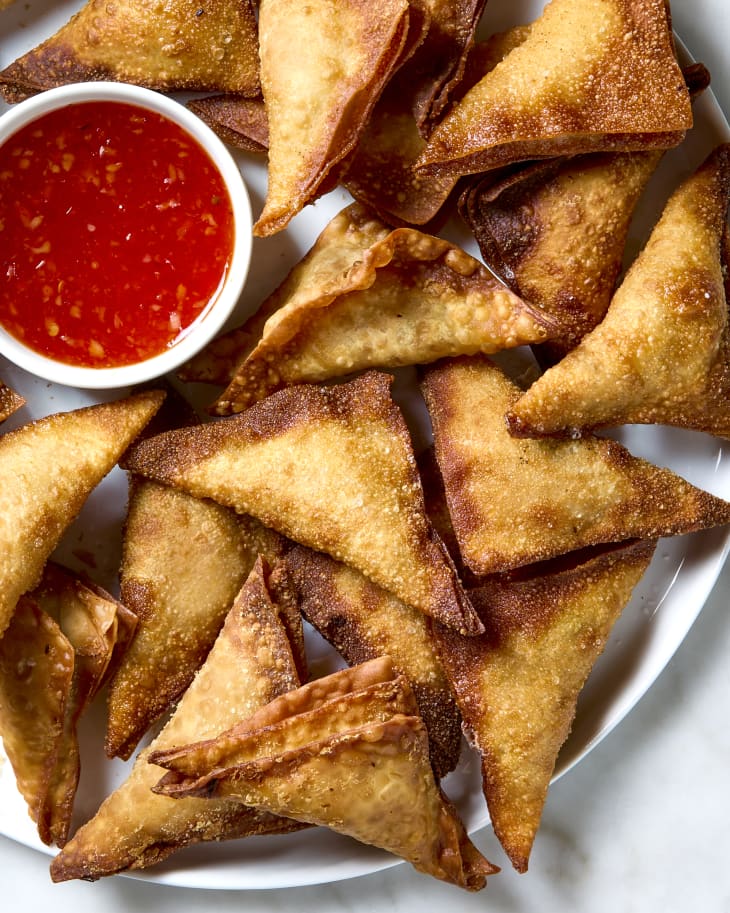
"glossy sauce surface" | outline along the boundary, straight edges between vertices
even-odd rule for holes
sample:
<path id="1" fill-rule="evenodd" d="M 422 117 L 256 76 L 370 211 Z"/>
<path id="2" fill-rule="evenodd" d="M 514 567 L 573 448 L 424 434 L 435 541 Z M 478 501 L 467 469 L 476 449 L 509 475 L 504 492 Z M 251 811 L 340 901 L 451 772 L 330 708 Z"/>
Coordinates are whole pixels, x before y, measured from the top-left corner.
<path id="1" fill-rule="evenodd" d="M 6 330 L 33 349 L 67 364 L 104 368 L 132 364 L 162 352 L 181 338 L 209 307 L 224 282 L 233 250 L 234 228 L 230 198 L 217 167 L 198 143 L 167 118 L 123 102 L 76 103 L 45 115 L 21 129 L 0 147 L 0 321 Z"/>

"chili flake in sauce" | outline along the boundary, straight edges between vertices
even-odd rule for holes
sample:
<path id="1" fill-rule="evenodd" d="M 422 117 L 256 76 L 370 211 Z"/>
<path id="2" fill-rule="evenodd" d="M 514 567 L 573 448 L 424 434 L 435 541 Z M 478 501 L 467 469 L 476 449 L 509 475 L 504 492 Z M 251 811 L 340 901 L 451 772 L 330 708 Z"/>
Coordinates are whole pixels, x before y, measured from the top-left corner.
<path id="1" fill-rule="evenodd" d="M 168 118 L 130 104 L 115 102 L 76 103 L 45 115 L 19 130 L 0 147 L 0 321 L 6 330 L 32 349 L 66 364 L 104 368 L 132 364 L 160 353 L 180 339 L 211 305 L 224 282 L 233 249 L 234 229 L 231 201 L 217 167 L 198 143 Z"/>

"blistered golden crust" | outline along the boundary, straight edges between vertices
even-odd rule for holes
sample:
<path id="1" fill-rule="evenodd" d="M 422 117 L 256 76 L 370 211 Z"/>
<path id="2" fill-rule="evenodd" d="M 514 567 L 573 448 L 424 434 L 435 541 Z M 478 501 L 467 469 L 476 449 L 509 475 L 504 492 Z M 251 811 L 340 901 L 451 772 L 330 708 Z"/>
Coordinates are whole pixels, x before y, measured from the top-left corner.
<path id="1" fill-rule="evenodd" d="M 211 96 L 199 99 L 193 99 L 187 102 L 187 107 L 202 119 L 227 144 L 251 153 L 265 153 L 268 148 L 268 122 L 263 98 L 244 98 L 233 94 Z"/>
<path id="2" fill-rule="evenodd" d="M 303 385 L 281 390 L 239 415 L 192 429 L 177 430 L 140 443 L 126 457 L 125 467 L 163 483 L 173 485 L 200 497 L 209 497 L 253 516 L 290 538 L 352 565 L 409 604 L 463 630 L 474 630 L 474 614 L 466 600 L 449 557 L 425 515 L 423 496 L 408 431 L 401 413 L 390 397 L 391 377 L 371 371 L 349 383 L 331 387 Z"/>
<path id="3" fill-rule="evenodd" d="M 483 575 L 538 561 L 589 545 L 633 538 L 658 538 L 730 522 L 730 504 L 695 487 L 672 472 L 634 457 L 616 441 L 590 436 L 574 440 L 527 440 L 511 437 L 502 416 L 519 398 L 522 392 L 486 357 L 441 362 L 426 372 L 422 386 L 433 424 L 436 453 L 444 483 L 451 518 L 463 560 L 474 573 Z"/>
<path id="4" fill-rule="evenodd" d="M 259 25 L 262 88 L 269 122 L 269 182 L 264 209 L 254 227 L 254 234 L 267 235 L 283 229 L 300 209 L 314 198 L 326 177 L 352 150 L 376 101 L 401 57 L 409 31 L 409 4 L 404 0 L 386 0 L 374 6 L 364 0 L 350 0 L 336 4 L 321 0 L 301 6 L 278 0 L 267 0 L 260 6 Z M 303 40 L 307 45 L 307 55 L 291 53 Z"/>
<path id="5" fill-rule="evenodd" d="M 434 131 L 419 162 L 425 172 L 466 174 L 481 172 L 512 161 L 596 151 L 669 148 L 678 144 L 692 123 L 689 95 L 677 62 L 663 0 L 552 0 L 531 27 L 528 37 L 454 107 Z"/>
<path id="6" fill-rule="evenodd" d="M 639 197 L 663 155 L 662 151 L 626 153 L 601 153 L 535 164 L 497 183 L 482 178 L 461 195 L 460 210 L 473 231 L 485 262 L 500 275 L 521 298 L 546 311 L 560 327 L 535 353 L 541 360 L 545 349 L 550 360 L 556 361 L 577 344 L 583 336 L 598 324 L 608 308 L 621 267 L 629 225 Z"/>
<path id="7" fill-rule="evenodd" d="M 270 714 L 262 707 L 258 726 L 254 720 L 243 721 L 240 739 L 228 732 L 217 739 L 154 755 L 152 759 L 172 771 L 154 789 L 171 795 L 224 796 L 303 821 L 326 826 L 402 856 L 423 872 L 472 890 L 483 888 L 486 876 L 497 870 L 470 843 L 457 816 L 435 785 L 428 755 L 428 739 L 421 719 L 401 710 L 401 699 L 406 707 L 414 700 L 402 675 L 391 681 L 397 690 L 405 689 L 400 699 L 394 692 L 395 712 L 391 700 L 369 699 L 366 694 L 389 693 L 381 679 L 391 674 L 382 659 L 329 676 L 320 685 L 315 682 L 279 701 Z M 330 695 L 330 699 L 312 701 L 311 695 Z M 365 682 L 358 681 L 364 670 Z"/>
<path id="8" fill-rule="evenodd" d="M 25 404 L 25 399 L 19 394 L 0 380 L 0 423 L 6 419 Z"/>
<path id="9" fill-rule="evenodd" d="M 101 0 L 88 0 L 87 4 L 52 37 L 11 64 L 0 73 L 0 91 L 10 103 L 45 89 L 74 82 L 108 80 L 132 83 L 163 91 L 186 90 L 221 92 L 255 95 L 260 91 L 256 21 L 250 0 L 210 0 L 203 6 L 196 0 L 179 0 L 174 4 L 146 4 L 125 0 L 111 4 Z"/>
<path id="10" fill-rule="evenodd" d="M 285 630 L 279 621 L 277 607 L 271 602 L 266 583 L 266 569 L 259 560 L 241 590 L 204 665 L 179 702 L 176 711 L 155 741 L 140 753 L 127 780 L 106 799 L 95 816 L 78 831 L 51 864 L 51 874 L 54 881 L 82 878 L 92 880 L 124 870 L 145 868 L 167 857 L 177 849 L 198 841 L 227 839 L 258 833 L 280 832 L 297 826 L 280 818 L 238 805 L 193 799 L 180 802 L 150 793 L 163 771 L 146 761 L 150 751 L 210 737 L 235 725 L 240 715 L 247 716 L 278 695 L 300 685 Z"/>
<path id="11" fill-rule="evenodd" d="M 516 435 L 567 435 L 603 426 L 627 423 L 661 423 L 703 431 L 725 437 L 730 436 L 730 335 L 725 273 L 728 258 L 726 217 L 730 187 L 730 145 L 724 144 L 715 149 L 701 167 L 675 190 L 647 243 L 614 296 L 604 320 L 562 362 L 547 371 L 508 412 L 509 429 Z"/>
<path id="12" fill-rule="evenodd" d="M 143 734 L 185 690 L 213 644 L 233 600 L 251 570 L 258 553 L 275 558 L 281 537 L 250 517 L 245 517 L 211 501 L 194 498 L 184 492 L 143 479 L 132 479 L 124 534 L 120 584 L 121 600 L 140 617 L 135 637 L 110 683 L 108 695 L 108 721 L 105 747 L 108 755 L 128 758 Z"/>
<path id="13" fill-rule="evenodd" d="M 431 639 L 426 616 L 397 599 L 353 569 L 317 552 L 296 546 L 283 559 L 282 566 L 288 583 L 294 591 L 297 603 L 304 616 L 338 651 L 352 667 L 386 653 L 392 661 L 395 670 L 406 677 L 415 694 L 419 710 L 429 734 L 430 751 L 435 774 L 439 779 L 454 769 L 458 761 L 461 744 L 461 720 Z"/>
<path id="14" fill-rule="evenodd" d="M 392 367 L 430 362 L 447 355 L 490 352 L 547 339 L 551 321 L 508 290 L 481 263 L 450 242 L 411 228 L 391 230 L 364 207 L 355 203 L 336 216 L 303 263 L 252 319 L 250 328 L 263 326 L 261 339 L 237 369 L 233 380 L 211 409 L 220 415 L 238 412 L 277 389 L 290 384 L 321 381 L 371 367 Z M 353 243 L 362 237 L 362 247 Z"/>
<path id="15" fill-rule="evenodd" d="M 27 803 L 30 816 L 38 826 L 40 838 L 46 843 L 51 843 L 57 834 L 51 832 L 48 809 L 48 797 L 64 747 L 65 715 L 73 680 L 74 650 L 56 621 L 47 614 L 30 597 L 21 597 L 4 635 L 0 640 L 0 730 L 4 748 L 14 772 L 18 789 Z"/>
<path id="16" fill-rule="evenodd" d="M 38 583 L 44 563 L 82 506 L 90 492 L 113 467 L 123 452 L 160 406 L 164 394 L 152 391 L 139 394 L 114 402 L 48 416 L 4 435 L 0 440 L 0 552 L 4 556 L 0 566 L 0 636 L 7 625 L 18 597 Z"/>
<path id="17" fill-rule="evenodd" d="M 526 871 L 557 755 L 571 728 L 577 699 L 590 671 L 604 647 L 612 627 L 652 558 L 654 543 L 636 542 L 595 557 L 568 570 L 517 582 L 492 578 L 473 594 L 487 631 L 477 638 L 463 638 L 436 625 L 435 637 L 465 721 L 465 732 L 482 757 L 483 786 L 495 832 L 517 871 Z"/>

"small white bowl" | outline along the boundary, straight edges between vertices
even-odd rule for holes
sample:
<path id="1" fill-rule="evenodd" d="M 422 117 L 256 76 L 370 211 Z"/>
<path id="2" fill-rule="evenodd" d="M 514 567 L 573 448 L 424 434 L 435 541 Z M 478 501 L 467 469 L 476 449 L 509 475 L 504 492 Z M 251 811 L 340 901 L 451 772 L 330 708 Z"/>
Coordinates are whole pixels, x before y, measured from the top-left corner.
<path id="1" fill-rule="evenodd" d="M 133 105 L 162 115 L 182 128 L 204 149 L 219 171 L 230 196 L 234 222 L 234 243 L 228 271 L 215 300 L 195 322 L 187 334 L 161 353 L 136 363 L 117 367 L 84 367 L 67 364 L 45 356 L 26 346 L 0 326 L 0 353 L 17 365 L 37 376 L 56 383 L 84 389 L 110 389 L 138 384 L 174 371 L 204 347 L 223 327 L 238 302 L 249 270 L 252 242 L 252 211 L 248 192 L 239 168 L 223 143 L 208 126 L 180 103 L 157 92 L 129 84 L 109 82 L 76 83 L 45 91 L 18 104 L 0 116 L 0 147 L 20 129 L 52 111 L 83 102 L 112 101 Z"/>

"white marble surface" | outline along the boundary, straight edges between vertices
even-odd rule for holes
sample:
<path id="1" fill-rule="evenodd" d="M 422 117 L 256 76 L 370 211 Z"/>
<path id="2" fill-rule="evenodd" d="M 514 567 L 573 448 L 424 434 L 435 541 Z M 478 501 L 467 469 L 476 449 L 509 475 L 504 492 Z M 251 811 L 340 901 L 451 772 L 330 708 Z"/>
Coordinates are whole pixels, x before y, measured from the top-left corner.
<path id="1" fill-rule="evenodd" d="M 96 883 L 50 884 L 47 857 L 0 837 L 1 909 L 37 912 L 46 908 L 81 913 L 123 910 L 188 911 L 299 911 L 303 913 L 368 913 L 387 909 L 399 913 L 449 908 L 461 911 L 489 909 L 505 913 L 565 913 L 572 910 L 588 913 L 685 913 L 693 908 L 708 913 L 730 913 L 730 878 L 726 858 L 729 841 L 726 823 L 730 812 L 730 662 L 730 568 L 725 570 L 703 612 L 668 667 L 630 715 L 577 767 L 551 788 L 528 874 L 520 876 L 505 868 L 480 895 L 468 895 L 417 874 L 405 864 L 378 874 L 338 884 L 286 890 L 244 892 L 198 891 L 153 885 L 118 876 Z M 711 68 L 714 91 L 725 111 L 730 113 L 730 66 L 726 54 L 730 33 L 727 0 L 673 0 L 674 27 L 696 57 Z M 475 840 L 488 857 L 502 864 L 503 857 L 491 832 L 484 831 Z"/>

